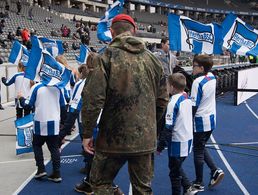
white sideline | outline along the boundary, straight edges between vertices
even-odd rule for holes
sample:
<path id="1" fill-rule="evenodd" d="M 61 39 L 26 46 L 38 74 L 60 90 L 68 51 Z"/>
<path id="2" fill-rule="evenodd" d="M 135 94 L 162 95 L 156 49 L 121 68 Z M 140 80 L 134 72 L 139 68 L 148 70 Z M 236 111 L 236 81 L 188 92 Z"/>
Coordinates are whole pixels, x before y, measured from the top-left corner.
<path id="1" fill-rule="evenodd" d="M 129 190 L 129 194 L 127 195 L 132 195 L 132 186 L 130 182 Z"/>
<path id="2" fill-rule="evenodd" d="M 239 142 L 235 142 L 233 143 L 229 143 L 232 145 L 247 145 L 258 144 L 258 142 L 241 142 L 237 143 Z"/>
<path id="3" fill-rule="evenodd" d="M 12 102 L 2 103 L 2 105 L 5 109 L 7 107 L 15 104 L 15 101 L 10 101 Z"/>
<path id="4" fill-rule="evenodd" d="M 30 181 L 34 176 L 36 173 L 36 171 L 34 171 L 21 185 L 13 194 L 13 195 L 17 195 Z M 75 139 L 77 137 L 78 133 L 74 134 L 71 138 L 71 140 Z M 62 149 L 67 146 L 70 142 L 66 142 L 62 147 Z M 50 163 L 50 160 L 45 160 L 44 164 L 46 165 L 49 161 Z M 76 156 L 78 155 L 74 155 L 72 156 Z"/>
<path id="5" fill-rule="evenodd" d="M 17 160 L 9 161 L 0 161 L 0 164 L 3 164 L 16 163 L 29 161 L 33 161 L 36 159 L 32 158 L 30 159 Z M 78 154 L 80 155 L 74 155 L 60 156 L 61 160 L 63 158 L 71 158 L 76 157 L 80 157 L 83 155 Z"/>
<path id="6" fill-rule="evenodd" d="M 257 118 L 255 119 L 258 119 L 258 115 L 253 111 L 247 103 L 246 101 L 244 102 L 249 111 Z"/>
<path id="7" fill-rule="evenodd" d="M 250 194 L 244 186 L 234 171 L 231 167 L 227 160 L 226 159 L 224 155 L 220 150 L 219 146 L 215 144 L 214 145 L 214 146 L 216 149 L 220 157 L 228 170 L 235 181 L 243 193 L 245 195 L 250 195 Z M 216 141 L 213 136 L 212 134 L 210 137 L 210 138 L 212 142 L 212 143 L 216 143 Z"/>

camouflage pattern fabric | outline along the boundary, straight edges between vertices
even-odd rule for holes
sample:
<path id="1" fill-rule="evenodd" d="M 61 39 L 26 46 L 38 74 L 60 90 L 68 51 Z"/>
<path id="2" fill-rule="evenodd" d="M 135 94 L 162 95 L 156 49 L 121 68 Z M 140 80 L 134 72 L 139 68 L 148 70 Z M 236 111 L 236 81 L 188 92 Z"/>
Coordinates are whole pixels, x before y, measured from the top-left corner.
<path id="1" fill-rule="evenodd" d="M 163 73 L 163 69 L 160 62 L 145 46 L 143 42 L 127 33 L 124 33 L 117 36 L 110 44 L 103 54 L 97 56 L 93 59 L 94 69 L 88 76 L 88 82 L 84 89 L 84 94 L 86 98 L 83 99 L 82 118 L 84 129 L 83 137 L 88 138 L 92 137 L 92 130 L 94 129 L 100 111 L 103 107 L 103 110 L 99 126 L 100 130 L 96 142 L 95 151 L 100 152 L 119 154 L 140 154 L 151 153 L 155 151 L 157 135 L 156 130 L 156 120 L 160 120 L 168 101 L 168 97 L 166 89 L 166 81 Z"/>
<path id="2" fill-rule="evenodd" d="M 151 157 L 152 159 L 152 154 L 148 154 L 136 156 L 119 155 L 115 154 L 110 155 L 105 153 L 99 153 L 97 152 L 94 157 L 90 175 L 90 182 L 95 195 L 113 195 L 114 193 L 112 186 L 113 181 L 121 167 L 128 161 L 128 168 L 130 176 L 132 187 L 132 191 L 134 195 L 152 195 L 151 184 L 150 182 L 153 176 L 153 171 Z"/>

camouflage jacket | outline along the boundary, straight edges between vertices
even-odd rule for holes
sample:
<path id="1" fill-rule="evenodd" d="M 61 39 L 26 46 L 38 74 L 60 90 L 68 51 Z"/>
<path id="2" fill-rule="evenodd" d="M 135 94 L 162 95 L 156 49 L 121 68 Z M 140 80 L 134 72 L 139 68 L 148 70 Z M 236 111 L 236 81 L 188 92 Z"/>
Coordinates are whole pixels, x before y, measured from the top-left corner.
<path id="1" fill-rule="evenodd" d="M 96 56 L 93 61 L 94 69 L 88 76 L 88 82 L 84 88 L 84 92 L 85 96 L 82 111 L 82 118 L 84 129 L 83 138 L 90 138 L 96 123 L 100 111 L 103 107 L 103 110 L 99 125 L 100 129 L 96 141 L 95 150 L 99 152 L 122 154 L 150 153 L 156 149 L 156 117 L 159 119 L 164 111 L 168 101 L 165 79 L 163 73 L 163 69 L 161 64 L 151 52 L 146 49 L 143 42 L 127 33 L 123 33 L 115 38 L 113 40 L 103 54 Z"/>

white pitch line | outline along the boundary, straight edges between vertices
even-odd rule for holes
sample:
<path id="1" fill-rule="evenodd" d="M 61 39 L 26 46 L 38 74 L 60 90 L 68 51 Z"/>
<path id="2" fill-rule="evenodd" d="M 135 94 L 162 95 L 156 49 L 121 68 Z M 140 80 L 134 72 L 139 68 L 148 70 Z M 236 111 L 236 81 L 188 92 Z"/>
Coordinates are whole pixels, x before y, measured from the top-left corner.
<path id="1" fill-rule="evenodd" d="M 249 111 L 257 118 L 255 119 L 258 119 L 258 115 L 253 111 L 247 103 L 246 101 L 244 102 Z"/>
<path id="2" fill-rule="evenodd" d="M 7 107 L 15 104 L 15 101 L 11 101 L 11 102 L 4 103 L 1 105 L 5 108 L 7 108 Z"/>
<path id="3" fill-rule="evenodd" d="M 132 195 L 132 186 L 130 182 L 129 190 L 129 194 L 127 195 Z"/>
<path id="4" fill-rule="evenodd" d="M 36 159 L 32 158 L 34 159 L 26 159 L 20 160 L 6 161 L 1 161 L 0 164 L 4 164 L 15 163 L 25 162 L 29 161 L 33 161 Z M 80 157 L 83 155 L 77 154 L 79 155 L 74 155 L 60 156 L 60 158 L 71 158 L 76 157 Z M 49 160 L 51 159 L 46 159 Z"/>
<path id="5" fill-rule="evenodd" d="M 80 154 L 76 155 L 70 155 L 64 156 L 60 156 L 60 158 L 69 158 L 78 157 L 82 157 L 82 155 Z"/>
<path id="6" fill-rule="evenodd" d="M 218 145 L 215 144 L 214 146 L 216 149 L 219 155 L 229 172 L 239 187 L 243 193 L 245 195 L 250 195 L 250 194 L 244 186 L 234 171 L 231 167 L 227 160 L 226 159 L 224 155 L 221 151 Z M 210 137 L 210 138 L 213 143 L 216 143 L 216 140 L 214 138 L 212 134 Z"/>
<path id="7" fill-rule="evenodd" d="M 34 176 L 36 174 L 37 170 L 35 170 L 21 185 L 13 194 L 13 195 L 17 195 L 31 180 Z M 77 137 L 78 133 L 77 133 L 71 137 L 71 140 L 75 139 Z M 66 147 L 70 142 L 67 142 L 61 147 L 62 149 Z M 44 163 L 45 165 L 51 161 L 49 160 L 45 160 Z"/>
<path id="8" fill-rule="evenodd" d="M 9 161 L 4 161 L 0 162 L 0 164 L 5 164 L 14 163 L 25 162 L 29 161 L 33 161 L 35 159 L 25 159 L 21 160 L 17 160 Z"/>
<path id="9" fill-rule="evenodd" d="M 247 145 L 258 144 L 258 142 L 241 142 L 237 143 L 238 142 L 234 143 L 228 143 L 231 145 Z"/>

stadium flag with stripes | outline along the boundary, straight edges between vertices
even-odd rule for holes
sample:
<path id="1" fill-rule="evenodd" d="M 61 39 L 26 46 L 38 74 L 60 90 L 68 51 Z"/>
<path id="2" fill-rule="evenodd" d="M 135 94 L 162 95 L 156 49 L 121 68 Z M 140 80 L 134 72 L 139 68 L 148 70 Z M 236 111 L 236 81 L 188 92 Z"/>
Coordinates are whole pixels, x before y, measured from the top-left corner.
<path id="1" fill-rule="evenodd" d="M 229 50 L 233 53 L 240 55 L 252 55 L 257 56 L 258 54 L 258 30 L 255 29 L 250 26 L 239 18 L 234 14 L 230 13 L 225 19 L 222 24 L 223 28 L 223 37 L 224 41 L 222 46 Z"/>
<path id="2" fill-rule="evenodd" d="M 100 41 L 109 42 L 112 40 L 112 36 L 110 31 L 110 27 L 112 22 L 112 20 L 114 17 L 122 12 L 124 3 L 124 0 L 119 0 L 115 2 L 114 2 L 109 9 L 105 12 L 105 16 L 102 17 L 99 22 L 97 28 L 97 36 Z"/>
<path id="3" fill-rule="evenodd" d="M 36 82 L 40 82 L 40 77 L 39 72 L 41 68 L 41 66 L 43 59 L 42 50 L 41 48 L 34 45 L 32 45 L 31 53 L 29 57 L 28 63 L 27 64 L 27 68 L 25 69 L 25 73 L 24 77 L 34 81 Z"/>
<path id="4" fill-rule="evenodd" d="M 43 51 L 43 61 L 39 74 L 41 78 L 41 82 L 44 84 L 48 86 L 55 86 L 59 88 L 64 88 L 70 80 L 71 74 L 71 70 L 69 70 L 62 64 L 56 61 L 56 59 L 46 51 Z"/>
<path id="5" fill-rule="evenodd" d="M 19 155 L 24 153 L 28 153 L 33 151 L 32 145 L 33 137 L 33 113 L 22 118 L 16 120 L 15 122 L 15 126 L 17 130 L 16 133 L 16 155 Z"/>
<path id="6" fill-rule="evenodd" d="M 79 56 L 75 55 L 76 61 L 77 59 L 78 64 L 86 64 L 87 58 L 89 54 L 90 50 L 86 45 L 82 44 L 80 46 L 80 54 Z"/>
<path id="7" fill-rule="evenodd" d="M 64 88 L 69 81 L 71 75 L 71 71 L 67 69 L 64 65 L 56 61 L 56 60 L 48 51 L 44 50 L 43 50 L 37 47 L 33 47 L 31 51 L 32 55 L 30 56 L 29 61 L 27 67 L 25 71 L 25 76 L 23 77 L 36 81 L 41 82 L 46 85 L 49 86 L 55 86 L 59 88 Z"/>
<path id="8" fill-rule="evenodd" d="M 222 48 L 223 39 L 222 38 L 222 28 L 220 25 L 211 23 L 209 24 L 204 24 L 193 20 L 189 18 L 184 16 L 180 16 L 173 14 L 168 14 L 168 28 L 169 34 L 170 50 L 175 51 L 181 51 L 192 52 L 196 54 L 202 53 L 209 54 L 219 54 L 223 53 Z"/>
<path id="9" fill-rule="evenodd" d="M 47 50 L 53 57 L 55 57 L 64 53 L 63 45 L 61 40 L 56 40 L 50 39 L 43 37 L 33 36 L 32 39 L 32 45 L 35 46 L 39 47 L 39 48 Z"/>
<path id="10" fill-rule="evenodd" d="M 22 62 L 24 66 L 27 66 L 29 56 L 29 52 L 25 46 L 21 44 L 18 40 L 15 40 L 13 44 L 12 49 L 10 53 L 9 60 L 9 62 L 13 64 L 18 65 L 20 61 Z"/>

